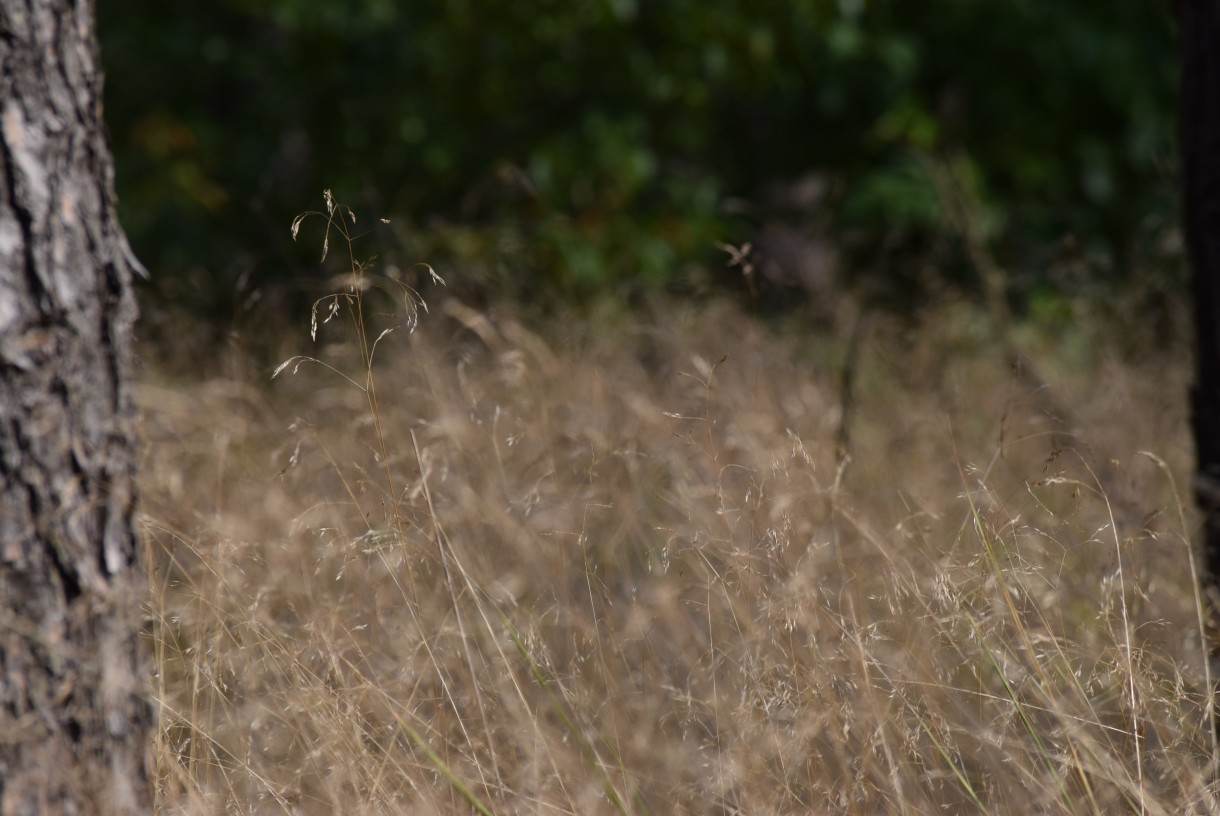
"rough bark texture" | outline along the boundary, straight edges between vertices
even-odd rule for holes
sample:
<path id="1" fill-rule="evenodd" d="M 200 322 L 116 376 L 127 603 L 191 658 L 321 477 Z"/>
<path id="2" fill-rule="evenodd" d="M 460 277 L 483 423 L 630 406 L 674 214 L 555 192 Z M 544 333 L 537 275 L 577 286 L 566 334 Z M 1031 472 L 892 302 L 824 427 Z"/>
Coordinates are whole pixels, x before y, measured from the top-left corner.
<path id="1" fill-rule="evenodd" d="M 134 308 L 128 248 L 114 211 L 113 170 L 101 113 L 101 77 L 92 0 L 0 0 L 0 814 L 125 814 L 149 811 L 146 737 L 151 723 L 140 634 L 144 590 L 134 531 L 133 406 L 128 388 Z"/>
<path id="2" fill-rule="evenodd" d="M 1179 13 L 1183 63 L 1181 131 L 1185 188 L 1185 230 L 1192 275 L 1197 337 L 1196 380 L 1192 395 L 1192 420 L 1197 452 L 1195 493 L 1204 521 L 1203 541 L 1204 581 L 1215 612 L 1220 598 L 1220 391 L 1220 0 L 1179 0 Z"/>

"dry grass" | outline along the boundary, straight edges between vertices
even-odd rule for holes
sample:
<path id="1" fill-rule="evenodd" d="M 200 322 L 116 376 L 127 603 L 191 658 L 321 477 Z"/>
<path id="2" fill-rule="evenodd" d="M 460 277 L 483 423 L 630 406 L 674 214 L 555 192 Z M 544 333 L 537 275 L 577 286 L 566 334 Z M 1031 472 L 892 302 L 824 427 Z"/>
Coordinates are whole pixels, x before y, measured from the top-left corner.
<path id="1" fill-rule="evenodd" d="M 161 728 L 155 754 L 161 811 L 169 813 L 852 813 L 1214 813 L 1203 667 L 1180 484 L 1189 467 L 1184 362 L 1167 354 L 1123 363 L 1097 338 L 1028 339 L 1046 385 L 1015 375 L 971 308 L 945 304 L 914 330 L 875 325 L 859 351 L 849 461 L 836 456 L 844 341 L 792 328 L 768 329 L 725 303 L 660 303 L 634 314 L 555 322 L 538 335 L 507 314 L 479 314 L 429 292 L 435 314 L 379 340 L 390 301 L 359 285 L 347 292 L 318 359 L 268 382 L 264 373 L 183 384 L 153 373 L 141 389 L 147 455 L 143 468 Z"/>

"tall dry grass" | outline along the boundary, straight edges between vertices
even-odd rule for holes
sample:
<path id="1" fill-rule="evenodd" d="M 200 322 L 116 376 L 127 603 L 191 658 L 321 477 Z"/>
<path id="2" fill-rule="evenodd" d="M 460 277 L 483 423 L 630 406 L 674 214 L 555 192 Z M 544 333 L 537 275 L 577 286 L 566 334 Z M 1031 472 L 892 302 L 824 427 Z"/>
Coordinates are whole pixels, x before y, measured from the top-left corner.
<path id="1" fill-rule="evenodd" d="M 140 390 L 147 452 L 143 470 L 160 730 L 155 749 L 159 808 L 166 813 L 849 813 L 1216 813 L 1205 675 L 1181 484 L 1189 467 L 1185 361 L 1169 353 L 1124 360 L 1108 351 L 1104 331 L 1036 332 L 1022 340 L 1041 378 L 1015 373 L 976 310 L 944 303 L 915 326 L 874 321 L 855 356 L 846 459 L 839 452 L 846 339 L 790 325 L 766 327 L 726 302 L 670 302 L 529 329 L 509 311 L 477 312 L 426 289 L 432 311 L 412 334 L 401 322 L 412 293 L 357 266 L 343 287 L 320 345 L 273 380 L 262 370 L 201 382 L 153 367 Z"/>

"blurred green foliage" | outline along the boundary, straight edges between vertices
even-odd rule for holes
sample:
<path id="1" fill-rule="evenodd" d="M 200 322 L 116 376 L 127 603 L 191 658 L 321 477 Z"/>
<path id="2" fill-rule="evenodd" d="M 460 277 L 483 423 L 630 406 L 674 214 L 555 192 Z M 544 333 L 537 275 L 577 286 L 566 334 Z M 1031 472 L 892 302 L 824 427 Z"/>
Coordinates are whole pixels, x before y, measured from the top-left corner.
<path id="1" fill-rule="evenodd" d="M 231 305 L 242 291 L 316 267 L 316 251 L 293 247 L 287 229 L 294 214 L 319 202 L 326 186 L 371 223 L 392 217 L 392 240 L 377 239 L 371 252 L 460 265 L 446 274 L 507 290 L 574 296 L 681 281 L 691 268 L 723 267 L 716 243 L 748 241 L 756 227 L 774 217 L 815 227 L 847 257 L 846 268 L 884 280 L 933 261 L 952 268 L 963 227 L 947 214 L 943 177 L 958 185 L 991 251 L 1026 290 L 1048 285 L 1047 271 L 1066 250 L 1089 259 L 1090 274 L 1119 277 L 1174 255 L 1176 57 L 1171 8 L 1157 0 L 656 0 L 536 0 L 530 3 L 364 0 L 341 4 L 293 0 L 219 0 L 199 5 L 115 0 L 97 8 L 107 75 L 107 113 L 117 160 L 121 213 L 137 250 L 169 295 Z M 822 181 L 825 196 L 797 211 L 769 205 L 766 190 L 810 176 Z"/>

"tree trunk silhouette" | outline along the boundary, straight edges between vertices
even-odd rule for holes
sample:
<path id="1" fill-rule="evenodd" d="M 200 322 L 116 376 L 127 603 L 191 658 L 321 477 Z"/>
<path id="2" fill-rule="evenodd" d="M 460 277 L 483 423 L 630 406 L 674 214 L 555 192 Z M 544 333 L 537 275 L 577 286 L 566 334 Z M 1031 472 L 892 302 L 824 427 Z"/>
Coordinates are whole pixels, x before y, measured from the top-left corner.
<path id="1" fill-rule="evenodd" d="M 135 304 L 130 284 L 134 261 L 114 212 L 113 167 L 102 118 L 102 84 L 92 0 L 0 0 L 0 812 L 5 816 L 58 813 L 125 814 L 148 812 L 147 736 L 152 720 L 140 634 L 145 583 L 134 533 L 134 415 L 128 383 Z"/>
<path id="2" fill-rule="evenodd" d="M 1214 605 L 1220 585 L 1220 3 L 1216 0 L 1180 0 L 1179 9 L 1183 64 L 1181 127 L 1184 179 L 1185 232 L 1191 270 L 1196 324 L 1196 378 L 1192 393 L 1192 424 L 1196 442 L 1196 498 L 1204 520 L 1203 545 L 1205 583 Z"/>

